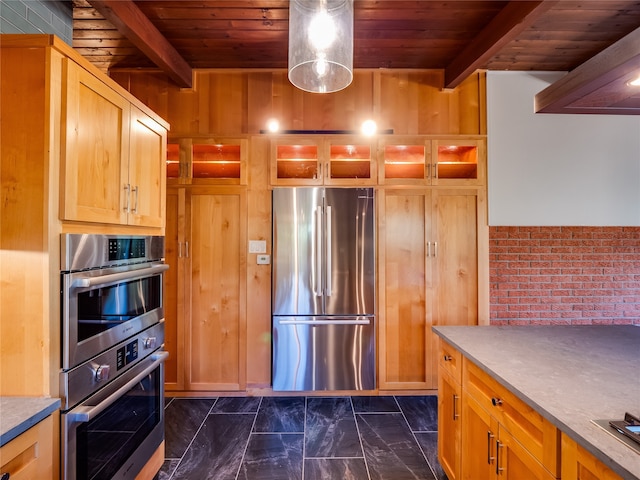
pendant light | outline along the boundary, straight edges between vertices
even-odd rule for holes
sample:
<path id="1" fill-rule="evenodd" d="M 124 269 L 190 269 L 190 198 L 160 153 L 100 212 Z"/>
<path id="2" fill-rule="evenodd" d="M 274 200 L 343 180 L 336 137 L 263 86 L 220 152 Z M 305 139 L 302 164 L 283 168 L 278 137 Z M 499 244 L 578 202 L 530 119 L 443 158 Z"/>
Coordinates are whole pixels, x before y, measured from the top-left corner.
<path id="1" fill-rule="evenodd" d="M 353 74 L 353 0 L 291 0 L 289 12 L 289 33 L 288 78 L 293 85 L 302 90 L 314 93 L 331 93 L 345 88 L 352 82 Z"/>

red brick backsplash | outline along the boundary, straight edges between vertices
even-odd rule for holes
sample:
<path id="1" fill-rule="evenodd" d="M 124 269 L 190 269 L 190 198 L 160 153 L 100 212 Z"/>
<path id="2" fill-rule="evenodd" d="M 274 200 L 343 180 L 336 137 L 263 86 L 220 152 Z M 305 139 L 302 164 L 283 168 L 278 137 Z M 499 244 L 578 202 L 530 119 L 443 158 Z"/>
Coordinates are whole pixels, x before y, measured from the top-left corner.
<path id="1" fill-rule="evenodd" d="M 489 227 L 490 275 L 490 320 L 492 325 L 521 324 L 640 324 L 640 227 Z"/>

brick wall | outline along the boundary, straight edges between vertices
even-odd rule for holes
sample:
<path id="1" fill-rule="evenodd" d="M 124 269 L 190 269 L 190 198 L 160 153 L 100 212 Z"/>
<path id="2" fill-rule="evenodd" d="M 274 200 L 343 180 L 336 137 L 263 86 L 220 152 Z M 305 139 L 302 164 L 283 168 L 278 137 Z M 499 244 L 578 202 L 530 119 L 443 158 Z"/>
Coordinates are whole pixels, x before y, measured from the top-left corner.
<path id="1" fill-rule="evenodd" d="M 490 227 L 490 317 L 492 325 L 519 324 L 640 324 L 640 227 Z"/>
<path id="2" fill-rule="evenodd" d="M 43 33 L 54 34 L 70 45 L 72 44 L 72 11 L 71 2 L 52 0 L 0 0 L 0 33 Z"/>

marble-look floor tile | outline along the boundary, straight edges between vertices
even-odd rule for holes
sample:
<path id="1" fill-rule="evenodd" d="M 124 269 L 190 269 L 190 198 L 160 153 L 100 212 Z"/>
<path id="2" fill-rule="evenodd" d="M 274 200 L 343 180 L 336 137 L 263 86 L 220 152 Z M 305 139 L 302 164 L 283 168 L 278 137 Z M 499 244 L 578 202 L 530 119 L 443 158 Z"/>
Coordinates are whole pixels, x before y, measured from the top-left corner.
<path id="1" fill-rule="evenodd" d="M 372 480 L 434 479 L 433 474 L 402 414 L 395 413 L 387 414 L 356 414 L 370 476 Z"/>
<path id="2" fill-rule="evenodd" d="M 362 457 L 363 455 L 350 399 L 343 397 L 315 397 L 307 399 L 307 410 L 305 434 L 305 457 L 310 458 L 325 457 Z"/>
<path id="3" fill-rule="evenodd" d="M 251 434 L 249 442 L 238 478 L 248 480 L 302 480 L 303 443 L 304 441 L 303 434 L 279 434 Z"/>
<path id="4" fill-rule="evenodd" d="M 165 410 L 165 458 L 178 458 L 182 457 L 193 438 L 205 419 L 216 399 L 193 399 L 174 399 Z"/>
<path id="5" fill-rule="evenodd" d="M 355 413 L 377 413 L 400 412 L 398 405 L 394 397 L 390 396 L 360 396 L 356 397 L 352 397 L 353 406 Z"/>
<path id="6" fill-rule="evenodd" d="M 232 480 L 236 479 L 249 437 L 255 415 L 239 414 L 211 414 L 207 418 L 190 447 L 185 454 L 171 480 Z"/>
<path id="7" fill-rule="evenodd" d="M 448 480 L 438 460 L 437 441 L 438 432 L 429 432 L 427 433 L 415 433 L 415 436 L 425 456 L 435 475 L 437 480 Z"/>
<path id="8" fill-rule="evenodd" d="M 270 432 L 274 433 L 287 432 L 291 433 L 294 432 L 304 433 L 305 404 L 305 397 L 265 397 L 261 402 L 254 428 L 254 432 Z"/>
<path id="9" fill-rule="evenodd" d="M 430 432 L 437 431 L 437 396 L 397 396 L 396 399 L 409 424 L 412 431 L 417 432 Z"/>
<path id="10" fill-rule="evenodd" d="M 331 479 L 350 480 L 368 480 L 368 475 L 364 459 L 362 458 L 325 458 L 317 459 L 306 459 L 304 463 L 304 480 L 327 480 Z"/>
<path id="11" fill-rule="evenodd" d="M 211 413 L 257 413 L 261 401 L 261 397 L 219 397 Z"/>

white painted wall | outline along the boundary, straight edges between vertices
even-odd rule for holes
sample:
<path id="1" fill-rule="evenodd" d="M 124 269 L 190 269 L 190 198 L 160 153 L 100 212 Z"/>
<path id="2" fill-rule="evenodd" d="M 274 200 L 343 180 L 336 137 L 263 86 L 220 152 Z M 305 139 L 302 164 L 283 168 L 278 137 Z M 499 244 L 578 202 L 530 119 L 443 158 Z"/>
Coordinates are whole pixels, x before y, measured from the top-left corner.
<path id="1" fill-rule="evenodd" d="M 495 226 L 640 226 L 640 116 L 540 114 L 534 114 L 534 95 L 565 74 L 558 72 L 492 72 L 487 75 L 488 150 L 488 186 L 489 224 Z"/>

